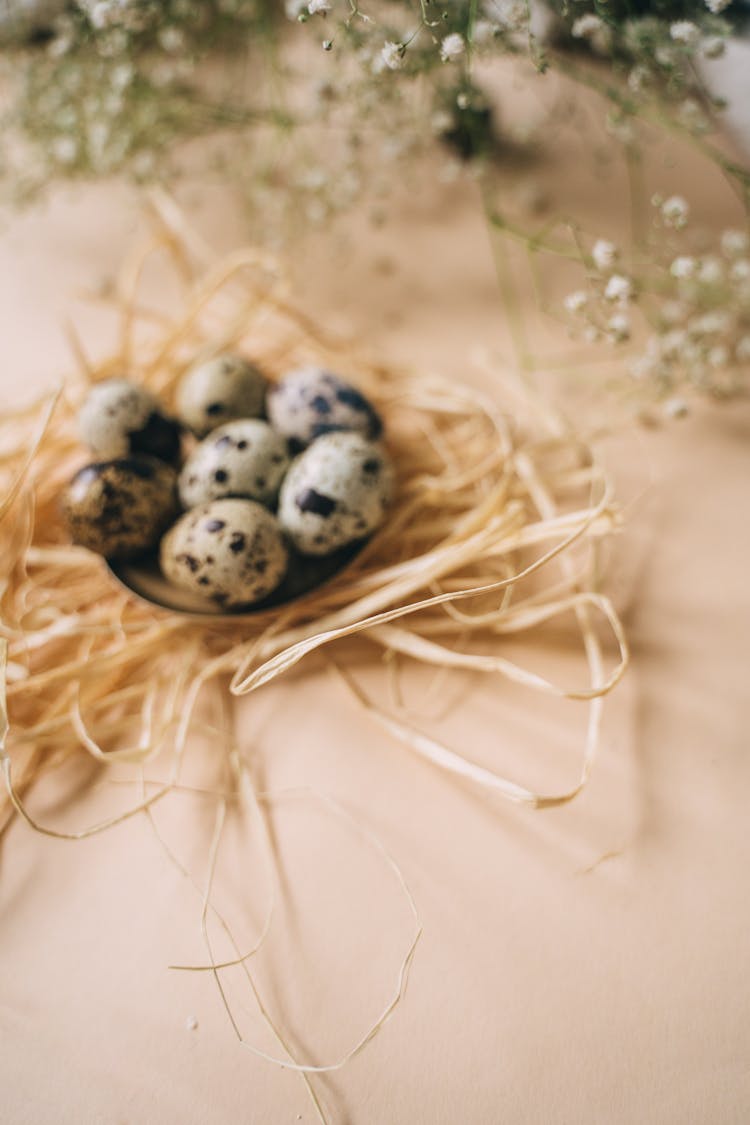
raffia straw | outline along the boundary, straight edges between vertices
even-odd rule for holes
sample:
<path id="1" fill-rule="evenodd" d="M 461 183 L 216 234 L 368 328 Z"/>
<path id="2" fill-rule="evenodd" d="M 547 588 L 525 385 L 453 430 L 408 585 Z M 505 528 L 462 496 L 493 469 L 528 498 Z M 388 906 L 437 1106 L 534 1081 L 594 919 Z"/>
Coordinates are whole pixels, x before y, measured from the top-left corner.
<path id="1" fill-rule="evenodd" d="M 240 1045 L 261 1059 L 298 1073 L 304 1084 L 319 1120 L 325 1125 L 327 1119 L 311 1081 L 312 1076 L 338 1071 L 360 1053 L 390 1019 L 405 993 L 409 972 L 422 931 L 416 903 L 398 864 L 379 839 L 336 800 L 310 787 L 267 792 L 257 792 L 234 736 L 232 720 L 227 714 L 225 705 L 223 730 L 216 731 L 233 775 L 238 783 L 236 796 L 259 816 L 262 829 L 261 839 L 270 891 L 265 920 L 258 937 L 250 949 L 242 953 L 225 918 L 212 902 L 211 893 L 227 810 L 227 795 L 208 794 L 217 797 L 214 831 L 208 852 L 206 883 L 203 889 L 175 855 L 155 822 L 151 809 L 146 814 L 157 839 L 168 857 L 202 898 L 201 930 L 210 961 L 203 965 L 174 965 L 169 967 L 180 971 L 212 973 L 232 1028 Z M 340 820 L 378 855 L 393 874 L 406 900 L 413 922 L 413 933 L 399 968 L 395 991 L 378 1016 L 358 1041 L 332 1064 L 298 1063 L 284 1034 L 270 1012 L 248 963 L 260 950 L 268 937 L 273 916 L 277 891 L 273 847 L 263 809 L 287 800 L 312 800 L 321 804 L 329 814 Z M 221 970 L 238 966 L 242 968 L 263 1019 L 286 1054 L 284 1058 L 271 1055 L 252 1044 L 242 1033 L 219 974 Z M 208 924 L 209 916 L 213 916 L 237 953 L 235 959 L 219 962 L 214 959 Z M 145 796 L 146 780 L 142 777 L 141 781 Z"/>
<path id="2" fill-rule="evenodd" d="M 82 839 L 151 810 L 169 794 L 181 792 L 183 768 L 205 688 L 229 680 L 234 696 L 257 691 L 320 651 L 333 655 L 342 641 L 358 637 L 381 654 L 388 672 L 392 707 L 384 709 L 346 672 L 341 675 L 363 707 L 393 737 L 451 777 L 536 808 L 567 802 L 582 790 L 597 755 L 603 702 L 628 667 L 628 646 L 614 607 L 595 583 L 598 545 L 620 525 L 611 485 L 584 437 L 501 372 L 494 372 L 494 397 L 435 375 L 378 363 L 319 327 L 297 309 L 278 261 L 251 248 L 215 262 L 168 197 L 154 197 L 155 233 L 129 257 L 117 288 L 118 342 L 113 353 L 94 363 L 71 329 L 78 372 L 64 387 L 35 406 L 5 413 L 0 423 L 0 757 L 8 795 L 4 824 L 16 812 L 35 830 L 57 838 Z M 77 439 L 75 415 L 89 383 L 125 371 L 155 389 L 171 407 L 176 385 L 190 361 L 229 346 L 244 351 L 262 365 L 272 380 L 296 362 L 320 362 L 356 380 L 382 412 L 399 488 L 389 520 L 350 566 L 333 580 L 278 610 L 206 619 L 175 614 L 123 593 L 100 558 L 70 544 L 59 514 L 59 491 L 86 458 Z M 458 670 L 490 675 L 588 708 L 588 723 L 577 781 L 558 792 L 539 792 L 478 765 L 419 729 L 399 703 L 403 663 L 427 665 L 446 676 Z M 140 800 L 95 824 L 67 832 L 42 822 L 28 808 L 26 797 L 43 773 L 85 754 L 104 771 L 115 761 L 139 768 L 157 756 L 168 765 L 163 783 L 142 788 Z M 523 634 L 544 645 L 546 626 L 573 618 L 583 647 L 586 682 L 561 685 L 510 659 L 506 638 Z M 183 304 L 172 317 L 150 314 L 144 281 L 155 257 L 178 278 Z M 302 1070 L 335 1069 L 365 1045 L 390 1015 L 390 1005 L 356 1048 L 329 1068 L 286 1062 Z M 403 965 L 395 1005 L 402 993 L 413 948 Z M 221 968 L 210 955 L 208 967 L 218 978 Z M 599 626 L 606 626 L 610 639 L 605 647 Z M 245 784 L 235 769 L 232 785 Z"/>

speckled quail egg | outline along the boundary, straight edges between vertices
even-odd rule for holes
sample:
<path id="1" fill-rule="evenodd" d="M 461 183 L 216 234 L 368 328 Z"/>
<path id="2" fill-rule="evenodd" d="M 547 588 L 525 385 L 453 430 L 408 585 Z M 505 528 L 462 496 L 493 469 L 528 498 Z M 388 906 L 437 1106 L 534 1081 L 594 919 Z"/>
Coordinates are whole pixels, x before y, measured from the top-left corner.
<path id="1" fill-rule="evenodd" d="M 340 431 L 356 432 L 369 439 L 377 439 L 382 432 L 382 422 L 374 407 L 358 389 L 335 374 L 317 366 L 305 366 L 288 373 L 268 392 L 267 411 L 272 425 L 300 449 L 324 434 Z"/>
<path id="2" fill-rule="evenodd" d="M 356 434 L 339 432 L 321 436 L 293 462 L 281 488 L 278 516 L 283 529 L 296 548 L 303 554 L 323 555 L 371 534 L 382 522 L 391 496 L 393 477 L 392 468 L 382 447 Z"/>
<path id="3" fill-rule="evenodd" d="M 154 458 L 134 457 L 92 463 L 79 470 L 67 487 L 62 498 L 63 511 L 74 542 L 109 558 L 125 558 L 132 557 L 156 545 L 163 532 L 176 517 L 179 510 L 175 470 Z"/>
<path id="4" fill-rule="evenodd" d="M 264 598 L 275 590 L 285 575 L 288 558 L 287 549 L 277 520 L 266 508 L 252 500 L 227 498 L 210 501 L 185 513 L 163 538 L 160 550 L 161 568 L 166 578 L 184 589 L 207 596 L 223 607 L 251 604 Z"/>
<path id="5" fill-rule="evenodd" d="M 93 385 L 79 413 L 79 427 L 82 438 L 96 456 L 109 459 L 145 454 L 172 463 L 177 460 L 180 450 L 180 427 L 175 421 L 164 415 L 156 398 L 144 388 L 125 379 L 111 379 Z"/>
<path id="6" fill-rule="evenodd" d="M 241 419 L 226 424 L 213 431 L 199 443 L 187 459 L 179 478 L 179 492 L 182 503 L 187 509 L 220 497 L 245 497 L 270 506 L 275 502 L 281 482 L 290 462 L 286 441 L 261 419 Z"/>
<path id="7" fill-rule="evenodd" d="M 234 419 L 261 417 L 264 412 L 267 381 L 257 368 L 240 355 L 224 354 L 192 366 L 182 378 L 177 391 L 177 407 L 180 418 L 197 436 L 202 437 L 221 424 Z"/>

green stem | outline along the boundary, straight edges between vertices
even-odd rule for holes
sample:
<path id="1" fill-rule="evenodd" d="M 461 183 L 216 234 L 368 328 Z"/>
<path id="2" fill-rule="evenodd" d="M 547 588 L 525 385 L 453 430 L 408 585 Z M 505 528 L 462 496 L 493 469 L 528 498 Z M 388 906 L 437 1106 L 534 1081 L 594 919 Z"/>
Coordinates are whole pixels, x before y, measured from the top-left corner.
<path id="1" fill-rule="evenodd" d="M 490 230 L 490 241 L 498 284 L 505 309 L 519 372 L 528 378 L 535 370 L 536 364 L 528 341 L 520 303 L 505 249 L 501 237 L 492 238 Z M 496 217 L 490 212 L 486 194 L 486 184 L 481 184 L 485 214 L 493 226 L 502 233 L 510 232 L 500 223 L 494 221 Z"/>

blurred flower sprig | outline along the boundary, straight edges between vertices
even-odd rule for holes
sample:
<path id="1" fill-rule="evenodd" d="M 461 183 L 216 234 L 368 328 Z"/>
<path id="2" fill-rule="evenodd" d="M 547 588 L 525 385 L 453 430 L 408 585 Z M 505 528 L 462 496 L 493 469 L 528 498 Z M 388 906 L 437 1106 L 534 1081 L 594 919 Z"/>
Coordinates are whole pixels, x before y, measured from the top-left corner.
<path id="1" fill-rule="evenodd" d="M 696 393 L 720 399 L 747 392 L 750 382 L 750 236 L 747 229 L 724 229 L 717 245 L 695 250 L 689 221 L 690 205 L 682 196 L 653 196 L 654 216 L 652 238 L 639 252 L 629 254 L 609 240 L 599 239 L 582 252 L 585 284 L 567 294 L 562 305 L 572 333 L 591 343 L 629 344 L 633 338 L 635 350 L 630 349 L 627 370 L 640 395 L 661 401 L 669 415 L 686 414 L 690 398 Z"/>
<path id="2" fill-rule="evenodd" d="M 372 200 L 385 191 L 394 161 L 438 142 L 445 155 L 445 178 L 462 167 L 477 175 L 512 155 L 515 138 L 503 134 L 496 98 L 485 82 L 496 59 L 507 58 L 541 74 L 555 70 L 601 94 L 607 109 L 607 132 L 630 153 L 635 151 L 642 121 L 677 131 L 691 140 L 728 175 L 748 210 L 750 171 L 711 140 L 724 104 L 706 87 L 703 64 L 719 57 L 747 14 L 741 0 L 328 0 L 6 0 L 0 11 L 0 79 L 7 94 L 0 117 L 0 182 L 16 201 L 32 199 L 58 178 L 82 179 L 125 172 L 142 181 L 174 176 L 181 141 L 230 133 L 235 180 L 263 216 L 266 230 L 287 224 L 290 210 L 315 223 L 368 194 Z M 585 339 L 629 346 L 646 333 L 644 351 L 633 361 L 632 376 L 670 402 L 686 388 L 727 395 L 750 380 L 750 257 L 745 231 L 726 232 L 721 247 L 694 249 L 674 242 L 690 235 L 687 202 L 677 195 L 656 201 L 657 224 L 649 238 L 630 252 L 594 235 L 582 253 L 587 282 L 565 300 L 565 317 Z M 305 126 L 317 122 L 332 124 L 336 143 L 323 151 Z"/>
<path id="3" fill-rule="evenodd" d="M 181 140 L 231 127 L 248 127 L 257 121 L 283 117 L 273 104 L 247 97 L 245 89 L 228 90 L 225 82 L 201 68 L 216 57 L 247 64 L 249 49 L 255 65 L 262 65 L 264 51 L 272 46 L 278 21 L 274 0 L 78 0 L 68 3 L 51 0 L 8 0 L 8 9 L 0 14 L 2 78 L 8 92 L 2 117 L 2 168 L 17 201 L 32 197 L 57 177 L 95 177 L 128 169 L 139 179 L 164 171 L 173 146 Z M 242 77 L 241 64 L 233 73 Z"/>
<path id="4" fill-rule="evenodd" d="M 486 157 L 501 146 L 495 114 L 476 67 L 500 56 L 527 58 L 539 72 L 556 65 L 586 83 L 599 84 L 611 102 L 613 128 L 622 130 L 654 101 L 671 103 L 682 126 L 699 137 L 712 129 L 711 114 L 720 108 L 701 81 L 699 60 L 718 56 L 731 29 L 729 0 L 560 0 L 347 0 L 136 0 L 8 0 L 0 13 L 0 70 L 6 89 L 0 158 L 17 197 L 32 196 L 57 176 L 98 176 L 129 169 L 139 178 L 163 172 L 177 142 L 201 134 L 268 124 L 283 130 L 348 110 L 348 125 L 377 117 L 406 148 L 439 137 L 462 161 Z M 284 70 L 279 44 L 300 43 L 290 24 L 302 25 L 310 47 L 321 46 L 326 59 L 317 66 L 317 93 L 293 115 L 283 98 Z M 610 76 L 577 67 L 576 52 L 605 59 Z M 418 104 L 421 113 L 410 121 L 404 106 Z"/>

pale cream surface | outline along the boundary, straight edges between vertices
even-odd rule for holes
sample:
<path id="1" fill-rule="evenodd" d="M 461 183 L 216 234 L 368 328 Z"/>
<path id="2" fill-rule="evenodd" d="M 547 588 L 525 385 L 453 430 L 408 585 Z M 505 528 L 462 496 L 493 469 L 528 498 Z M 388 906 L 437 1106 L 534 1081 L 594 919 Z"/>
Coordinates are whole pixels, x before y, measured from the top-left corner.
<path id="1" fill-rule="evenodd" d="M 588 789 L 566 808 L 539 812 L 494 803 L 439 774 L 371 724 L 330 670 L 313 660 L 237 707 L 237 739 L 254 761 L 258 788 L 310 787 L 341 800 L 393 853 L 413 891 L 424 928 L 404 1002 L 371 1045 L 350 1066 L 315 1083 L 330 1121 L 358 1125 L 584 1125 L 658 1123 L 742 1125 L 750 1115 L 748 932 L 750 921 L 748 794 L 750 767 L 747 635 L 750 604 L 747 576 L 750 408 L 708 408 L 662 431 L 628 431 L 607 447 L 627 499 L 638 497 L 619 542 L 613 580 L 633 649 L 632 669 L 608 705 L 601 756 Z M 67 843 L 44 839 L 16 822 L 3 839 L 0 891 L 0 1119 L 19 1125 L 277 1123 L 315 1120 L 300 1078 L 239 1048 L 209 975 L 169 972 L 168 965 L 205 963 L 199 925 L 200 899 L 170 863 L 141 817 L 91 841 Z M 272 813 L 284 877 L 276 920 L 257 964 L 258 985 L 302 1057 L 323 1063 L 339 1058 L 368 1027 L 391 991 L 410 936 L 410 916 L 393 877 L 371 849 L 314 803 L 280 803 Z M 507 333 L 479 198 L 473 188 L 433 185 L 419 202 L 402 198 L 384 231 L 361 230 L 345 252 L 313 237 L 296 265 L 315 311 L 332 323 L 353 325 L 374 349 L 482 382 L 468 360 L 478 345 L 508 351 Z M 140 225 L 129 193 L 101 187 L 13 222 L 0 239 L 3 358 L 0 393 L 5 403 L 52 382 L 71 366 L 60 324 L 75 292 L 110 277 Z M 583 705 L 552 706 L 505 683 L 461 680 L 410 696 L 419 716 L 450 743 L 523 783 L 553 788 L 574 778 L 582 740 Z M 248 840 L 229 834 L 219 859 L 218 896 L 247 950 L 261 926 L 267 893 L 253 826 Z M 29 799 L 39 818 L 71 831 L 137 796 L 134 790 L 92 783 L 83 764 L 78 773 L 52 776 Z M 155 813 L 173 848 L 203 881 L 212 822 L 206 798 L 183 793 Z M 564 635 L 541 653 L 529 641 L 513 650 L 569 683 L 582 680 L 583 666 Z M 243 1029 L 253 1044 L 278 1053 L 251 1000 L 229 977 Z M 224 249 L 242 238 L 239 220 L 203 212 L 204 230 Z M 218 748 L 196 738 L 189 768 L 193 782 L 210 777 Z M 106 340 L 106 320 L 76 311 L 89 341 Z M 359 647 L 354 668 L 371 684 L 379 677 Z M 546 325 L 551 350 L 570 347 L 563 332 Z"/>

